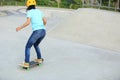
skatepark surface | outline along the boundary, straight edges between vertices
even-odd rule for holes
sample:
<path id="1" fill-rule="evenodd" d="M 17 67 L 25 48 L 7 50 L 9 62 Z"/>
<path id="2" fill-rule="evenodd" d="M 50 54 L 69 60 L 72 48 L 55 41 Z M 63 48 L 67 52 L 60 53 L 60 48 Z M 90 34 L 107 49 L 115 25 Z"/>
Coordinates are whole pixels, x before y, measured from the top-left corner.
<path id="1" fill-rule="evenodd" d="M 1 36 L 0 45 L 0 64 L 1 62 L 0 69 L 0 80 L 120 80 L 120 36 L 119 38 L 120 32 L 120 16 L 119 12 L 115 12 L 97 9 L 87 8 L 83 8 L 75 10 L 69 9 L 48 8 L 44 7 L 38 7 L 38 9 L 42 10 L 46 17 L 48 21 L 47 25 L 46 26 L 47 34 L 45 38 L 42 42 L 40 46 L 43 58 L 44 58 L 44 62 L 40 67 L 36 67 L 32 68 L 28 71 L 25 70 L 19 67 L 18 65 L 24 61 L 24 49 L 27 41 L 32 31 L 30 26 L 18 32 L 15 31 L 16 27 L 23 24 L 26 20 L 26 12 L 25 7 L 21 6 L 14 7 L 12 6 L 2 6 L 4 7 L 0 7 L 0 38 Z M 34 60 L 36 58 L 36 54 L 33 47 L 32 47 L 31 52 L 31 60 Z"/>

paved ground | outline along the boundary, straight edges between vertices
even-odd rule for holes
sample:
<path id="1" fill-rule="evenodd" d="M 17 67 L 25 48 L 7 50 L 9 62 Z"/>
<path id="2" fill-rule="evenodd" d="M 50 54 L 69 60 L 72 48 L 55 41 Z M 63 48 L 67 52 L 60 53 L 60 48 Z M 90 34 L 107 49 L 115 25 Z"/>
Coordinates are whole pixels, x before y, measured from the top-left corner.
<path id="1" fill-rule="evenodd" d="M 97 33 L 100 34 L 100 33 L 96 32 L 95 38 L 94 41 L 98 39 L 101 42 L 96 42 L 96 44 L 90 44 L 89 46 L 88 42 L 90 39 L 90 43 L 92 41 L 89 37 L 91 36 L 91 28 L 88 28 L 88 22 L 92 28 L 93 29 L 95 29 L 100 32 L 105 33 L 102 27 L 100 31 L 100 29 L 95 27 L 97 25 L 97 27 L 101 27 L 100 25 L 104 25 L 107 23 L 102 23 L 96 20 L 99 18 L 106 21 L 107 20 L 105 19 L 110 17 L 115 16 L 115 20 L 114 24 L 119 21 L 119 14 L 116 12 L 110 12 L 93 9 L 87 9 L 69 10 L 65 9 L 45 8 L 40 8 L 45 14 L 48 20 L 48 23 L 46 27 L 47 29 L 47 35 L 43 42 L 41 44 L 42 55 L 45 60 L 44 64 L 40 67 L 33 68 L 28 71 L 22 69 L 17 65 L 20 63 L 24 60 L 24 47 L 29 36 L 31 32 L 31 28 L 29 27 L 17 33 L 14 29 L 19 25 L 20 25 L 26 20 L 25 15 L 25 11 L 24 7 L 0 7 L 2 12 L 7 12 L 0 15 L 0 26 L 1 24 L 0 35 L 1 38 L 0 43 L 0 54 L 0 64 L 1 62 L 0 71 L 0 80 L 120 80 L 120 53 L 119 46 L 109 48 L 109 46 L 104 46 L 104 44 L 108 41 L 104 42 L 102 41 L 104 37 L 101 34 L 101 38 L 96 36 L 98 36 Z M 85 29 L 77 27 L 78 26 L 83 26 L 85 25 L 82 21 L 82 23 L 78 22 L 74 25 L 75 20 L 80 20 L 79 17 L 86 20 L 86 27 L 84 27 Z M 117 25 L 115 26 L 116 30 L 116 38 L 114 35 L 110 35 L 110 37 L 114 37 L 118 44 L 120 44 L 119 39 L 119 35 L 118 37 L 119 32 L 116 27 Z M 36 57 L 34 49 L 32 47 L 31 54 L 31 60 L 32 60 Z M 93 14 L 97 12 L 102 14 L 104 13 L 106 17 L 97 16 L 93 15 Z M 84 38 L 82 34 L 77 38 L 75 38 L 79 36 L 76 34 L 76 31 L 79 35 L 81 31 L 86 32 L 84 34 L 86 38 Z M 110 29 L 108 28 L 104 28 L 106 29 L 113 30 L 114 32 L 114 26 L 111 26 Z M 94 19 L 95 23 L 92 23 L 87 19 L 89 19 L 93 21 Z M 109 39 L 109 35 L 105 34 L 105 38 L 107 35 L 108 37 L 104 39 L 108 40 L 106 39 L 108 38 Z M 106 44 L 113 45 L 113 43 L 109 44 L 109 42 Z M 75 25 L 75 29 L 71 26 Z M 73 15 L 78 13 L 78 16 Z M 94 30 L 92 34 L 94 33 L 95 35 L 95 30 Z M 85 40 L 81 40 L 81 37 L 84 39 Z M 68 17 L 70 17 L 74 20 L 72 20 Z M 101 43 L 101 46 L 97 45 Z M 113 25 L 112 22 L 109 24 Z M 87 13 L 91 12 L 91 14 Z M 66 25 L 69 24 L 71 25 Z M 95 25 L 94 27 L 93 24 Z"/>

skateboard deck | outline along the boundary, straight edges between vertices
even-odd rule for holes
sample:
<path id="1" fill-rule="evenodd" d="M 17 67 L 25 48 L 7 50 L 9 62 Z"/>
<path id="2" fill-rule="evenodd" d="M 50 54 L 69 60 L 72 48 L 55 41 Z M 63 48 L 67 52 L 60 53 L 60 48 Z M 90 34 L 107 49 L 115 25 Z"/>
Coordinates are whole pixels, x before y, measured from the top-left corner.
<path id="1" fill-rule="evenodd" d="M 39 66 L 43 63 L 39 63 L 34 61 L 30 61 L 29 63 L 29 67 L 26 67 L 22 65 L 24 64 L 20 64 L 20 65 L 22 68 L 27 70 L 33 67 Z"/>

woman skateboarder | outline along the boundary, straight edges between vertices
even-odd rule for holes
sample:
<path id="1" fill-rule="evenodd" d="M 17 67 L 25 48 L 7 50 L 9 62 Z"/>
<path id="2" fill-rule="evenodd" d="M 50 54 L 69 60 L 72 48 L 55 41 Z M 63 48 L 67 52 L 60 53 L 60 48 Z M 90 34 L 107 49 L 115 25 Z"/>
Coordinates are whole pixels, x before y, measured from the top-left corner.
<path id="1" fill-rule="evenodd" d="M 33 31 L 26 45 L 25 50 L 25 61 L 22 65 L 24 66 L 22 67 L 29 67 L 30 57 L 30 50 L 33 45 L 37 54 L 37 57 L 36 62 L 41 63 L 43 59 L 41 57 L 41 53 L 39 47 L 40 42 L 42 41 L 46 34 L 46 30 L 44 26 L 46 25 L 47 21 L 45 17 L 44 17 L 42 12 L 39 10 L 35 8 L 36 4 L 36 1 L 34 0 L 27 0 L 26 4 L 27 8 L 26 12 L 27 10 L 27 19 L 25 23 L 21 26 L 17 27 L 16 30 L 17 32 L 22 29 L 26 27 L 31 23 L 32 25 L 32 29 Z"/>

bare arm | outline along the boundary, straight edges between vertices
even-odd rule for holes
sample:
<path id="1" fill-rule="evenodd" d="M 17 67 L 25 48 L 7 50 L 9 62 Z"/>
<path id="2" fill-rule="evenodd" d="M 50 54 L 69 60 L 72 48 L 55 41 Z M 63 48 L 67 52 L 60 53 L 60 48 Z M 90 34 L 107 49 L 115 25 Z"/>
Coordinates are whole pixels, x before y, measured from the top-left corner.
<path id="1" fill-rule="evenodd" d="M 43 18 L 43 22 L 45 26 L 47 24 L 47 20 L 44 16 Z"/>
<path id="2" fill-rule="evenodd" d="M 28 18 L 27 19 L 27 20 L 23 25 L 16 28 L 16 30 L 17 32 L 22 29 L 26 27 L 30 24 L 30 20 L 32 19 Z"/>

